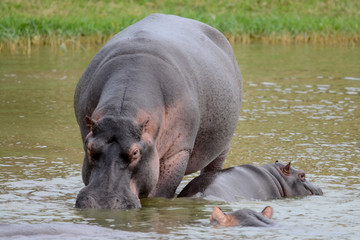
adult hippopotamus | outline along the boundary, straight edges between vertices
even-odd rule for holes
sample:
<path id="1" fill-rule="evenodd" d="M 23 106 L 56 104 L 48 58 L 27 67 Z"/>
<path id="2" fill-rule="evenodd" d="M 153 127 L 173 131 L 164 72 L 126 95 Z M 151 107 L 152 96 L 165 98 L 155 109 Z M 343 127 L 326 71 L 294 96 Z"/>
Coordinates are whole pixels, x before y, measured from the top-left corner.
<path id="1" fill-rule="evenodd" d="M 259 213 L 249 209 L 242 209 L 228 214 L 223 212 L 219 207 L 214 207 L 212 215 L 210 217 L 210 223 L 227 227 L 233 226 L 256 227 L 266 227 L 270 226 L 275 225 L 275 222 L 271 220 L 273 213 L 273 207 L 268 206 L 263 209 L 261 213 Z"/>
<path id="2" fill-rule="evenodd" d="M 78 195 L 75 206 L 79 208 L 141 208 L 139 198 L 152 197 L 173 197 L 177 187 L 185 174 L 189 174 L 200 170 L 204 172 L 222 169 L 223 162 L 229 150 L 230 142 L 236 127 L 241 104 L 242 82 L 240 71 L 231 46 L 225 37 L 217 30 L 201 22 L 171 15 L 153 14 L 118 33 L 99 51 L 82 75 L 77 85 L 74 98 L 74 105 L 76 117 L 84 144 L 85 156 L 83 163 L 82 176 L 85 186 Z"/>
<path id="3" fill-rule="evenodd" d="M 263 200 L 274 199 L 284 197 L 290 197 L 312 195 L 322 195 L 322 190 L 318 187 L 308 181 L 305 177 L 305 172 L 301 170 L 297 170 L 292 167 L 290 162 L 286 165 L 276 161 L 275 163 L 267 164 L 261 166 L 247 165 L 242 165 L 221 170 L 204 173 L 190 181 L 179 194 L 178 197 L 191 197 L 198 194 L 202 197 L 214 198 L 218 200 L 233 201 L 239 198 Z"/>

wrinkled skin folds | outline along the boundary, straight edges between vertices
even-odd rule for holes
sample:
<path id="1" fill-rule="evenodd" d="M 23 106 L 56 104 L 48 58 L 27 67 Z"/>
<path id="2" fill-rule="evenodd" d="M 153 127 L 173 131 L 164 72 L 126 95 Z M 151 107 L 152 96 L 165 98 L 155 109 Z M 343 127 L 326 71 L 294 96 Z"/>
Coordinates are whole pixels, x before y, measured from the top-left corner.
<path id="1" fill-rule="evenodd" d="M 140 199 L 150 197 L 172 198 L 184 175 L 198 171 L 207 172 L 221 169 L 229 149 L 231 139 L 235 130 L 241 105 L 242 89 L 242 78 L 230 44 L 219 31 L 203 23 L 193 20 L 170 15 L 152 14 L 115 35 L 96 55 L 82 75 L 75 90 L 74 101 L 75 114 L 80 129 L 85 154 L 82 170 L 82 178 L 85 186 L 78 194 L 75 206 L 81 208 L 130 209 L 141 207 Z"/>

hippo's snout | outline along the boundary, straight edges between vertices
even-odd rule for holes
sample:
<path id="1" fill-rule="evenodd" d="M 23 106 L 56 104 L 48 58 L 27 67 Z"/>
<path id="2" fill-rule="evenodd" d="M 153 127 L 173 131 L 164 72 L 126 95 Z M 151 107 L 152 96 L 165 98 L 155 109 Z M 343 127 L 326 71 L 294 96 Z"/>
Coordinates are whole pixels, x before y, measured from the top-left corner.
<path id="1" fill-rule="evenodd" d="M 311 183 L 307 181 L 306 181 L 304 185 L 304 186 L 308 193 L 308 195 L 323 195 L 323 193 L 321 189 L 321 188 L 318 187 Z"/>
<path id="2" fill-rule="evenodd" d="M 97 202 L 93 196 L 89 195 L 82 196 L 79 194 L 76 201 L 75 206 L 77 208 L 100 208 L 100 207 Z"/>
<path id="3" fill-rule="evenodd" d="M 122 209 L 141 208 L 141 204 L 139 199 L 133 194 L 129 196 L 120 196 L 116 195 L 108 196 L 104 194 L 102 195 L 98 194 L 94 194 L 88 193 L 84 191 L 82 191 L 78 194 L 77 199 L 75 205 L 76 208 L 85 208 L 108 209 Z"/>
<path id="4" fill-rule="evenodd" d="M 316 188 L 314 192 L 313 190 L 313 195 L 323 195 L 323 193 L 321 189 L 320 188 Z"/>

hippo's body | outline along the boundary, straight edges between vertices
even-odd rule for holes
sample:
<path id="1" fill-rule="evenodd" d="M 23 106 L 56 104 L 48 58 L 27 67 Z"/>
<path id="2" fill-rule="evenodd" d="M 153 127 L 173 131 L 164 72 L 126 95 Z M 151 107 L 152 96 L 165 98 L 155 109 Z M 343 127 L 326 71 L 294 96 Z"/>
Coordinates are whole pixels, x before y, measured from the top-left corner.
<path id="1" fill-rule="evenodd" d="M 272 207 L 268 206 L 263 209 L 261 213 L 259 213 L 249 209 L 243 209 L 230 213 L 225 213 L 218 207 L 214 207 L 212 215 L 210 217 L 210 222 L 213 224 L 217 224 L 226 227 L 234 226 L 253 227 L 267 227 L 275 225 L 275 222 L 271 220 L 272 214 L 273 216 L 273 211 Z"/>
<path id="2" fill-rule="evenodd" d="M 221 170 L 204 173 L 190 181 L 179 194 L 178 197 L 191 197 L 198 194 L 202 197 L 209 198 L 214 198 L 218 200 L 230 201 L 235 201 L 239 198 L 263 200 L 274 199 L 284 197 L 290 197 L 312 195 L 322 195 L 322 190 L 305 179 L 305 173 L 299 169 L 299 171 L 291 167 L 289 163 L 286 167 L 283 163 L 275 162 L 277 163 L 267 164 L 261 166 L 247 165 L 242 165 Z"/>
<path id="3" fill-rule="evenodd" d="M 241 74 L 229 43 L 219 31 L 205 24 L 192 20 L 170 15 L 153 14 L 117 34 L 99 51 L 81 77 L 76 88 L 74 103 L 76 118 L 80 128 L 85 151 L 82 174 L 86 187 L 82 189 L 77 198 L 76 206 L 82 208 L 132 208 L 141 207 L 139 198 L 148 197 L 172 197 L 183 176 L 200 170 L 205 171 L 221 169 L 229 148 L 232 136 L 236 127 L 241 104 L 242 86 Z"/>

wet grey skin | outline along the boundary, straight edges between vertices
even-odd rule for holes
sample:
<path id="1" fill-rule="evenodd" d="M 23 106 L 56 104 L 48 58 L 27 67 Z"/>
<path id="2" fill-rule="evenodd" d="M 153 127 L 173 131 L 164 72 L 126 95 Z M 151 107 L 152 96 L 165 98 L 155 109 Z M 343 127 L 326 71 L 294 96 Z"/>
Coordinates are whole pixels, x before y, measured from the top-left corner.
<path id="1" fill-rule="evenodd" d="M 221 169 L 228 152 L 231 140 L 237 124 L 241 105 L 242 91 L 242 77 L 231 46 L 222 33 L 206 24 L 193 20 L 170 15 L 152 14 L 115 35 L 96 55 L 82 75 L 75 90 L 74 101 L 75 114 L 80 129 L 85 154 L 82 170 L 82 178 L 85 186 L 79 193 L 75 204 L 76 208 L 97 208 L 120 209 L 141 208 L 140 198 L 159 197 L 172 198 L 184 175 L 198 171 L 207 172 Z"/>
<path id="2" fill-rule="evenodd" d="M 196 196 L 212 198 L 230 202 L 235 201 L 239 198 L 243 198 L 251 200 L 262 200 L 275 199 L 285 197 L 291 197 L 313 195 L 322 195 L 323 193 L 321 189 L 306 179 L 304 171 L 293 168 L 290 163 L 286 165 L 277 161 L 276 163 L 266 164 L 261 166 L 247 165 L 242 165 L 221 170 L 201 174 L 188 183 L 177 197 L 189 197 Z"/>

